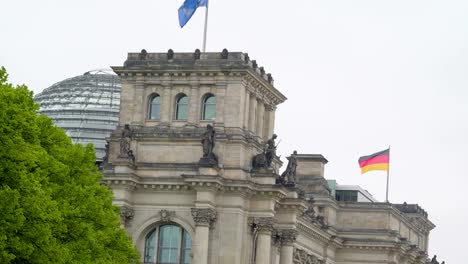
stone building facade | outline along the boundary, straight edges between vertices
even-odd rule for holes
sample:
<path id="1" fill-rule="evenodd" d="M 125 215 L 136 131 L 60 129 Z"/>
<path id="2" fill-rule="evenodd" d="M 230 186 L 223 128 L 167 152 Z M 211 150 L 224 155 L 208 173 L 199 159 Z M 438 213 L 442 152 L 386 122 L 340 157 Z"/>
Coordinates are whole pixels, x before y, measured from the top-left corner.
<path id="1" fill-rule="evenodd" d="M 271 166 L 257 168 L 252 166 L 254 157 L 265 152 L 265 144 L 274 134 L 276 108 L 287 99 L 274 85 L 273 78 L 245 53 L 224 51 L 219 53 L 174 53 L 171 49 L 166 53 L 148 53 L 143 49 L 141 53 L 129 53 L 124 65 L 112 68 L 122 80 L 121 107 L 118 126 L 109 139 L 108 162 L 104 167 L 104 181 L 114 192 L 114 202 L 121 207 L 122 221 L 140 252 L 144 263 L 243 264 L 293 264 L 426 263 L 430 229 L 434 228 L 427 215 L 419 206 L 406 204 L 337 202 L 330 193 L 324 175 L 324 168 L 327 161 L 321 154 L 296 154 L 295 182 L 278 183 L 281 161 L 273 155 Z"/>

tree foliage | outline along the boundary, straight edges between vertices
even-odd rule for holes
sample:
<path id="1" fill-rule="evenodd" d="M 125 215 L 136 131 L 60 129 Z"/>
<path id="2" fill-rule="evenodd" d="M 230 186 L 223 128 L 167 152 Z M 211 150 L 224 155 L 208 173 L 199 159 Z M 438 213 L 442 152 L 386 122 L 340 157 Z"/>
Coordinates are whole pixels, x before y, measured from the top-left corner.
<path id="1" fill-rule="evenodd" d="M 92 145 L 84 146 L 72 143 L 63 130 L 54 126 L 50 118 L 36 114 L 38 106 L 33 99 L 32 92 L 25 86 L 14 86 L 8 83 L 8 76 L 3 66 L 0 70 L 0 263 L 139 263 L 139 256 L 126 232 L 120 225 L 117 208 L 112 205 L 112 193 L 108 188 L 99 184 L 102 177 L 95 164 L 95 153 Z"/>

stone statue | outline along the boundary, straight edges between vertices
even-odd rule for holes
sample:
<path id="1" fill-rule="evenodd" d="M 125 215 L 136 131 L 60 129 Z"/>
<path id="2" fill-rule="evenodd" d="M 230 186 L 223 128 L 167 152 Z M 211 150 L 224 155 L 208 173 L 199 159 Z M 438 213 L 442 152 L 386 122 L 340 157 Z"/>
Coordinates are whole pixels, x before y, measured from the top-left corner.
<path id="1" fill-rule="evenodd" d="M 218 163 L 217 158 L 213 151 L 215 144 L 215 131 L 212 125 L 208 124 L 205 131 L 202 136 L 202 140 L 201 141 L 203 149 L 203 157 L 199 160 L 199 165 L 203 167 L 212 167 L 217 165 Z"/>
<path id="2" fill-rule="evenodd" d="M 439 264 L 439 262 L 437 260 L 437 255 L 433 255 L 435 256 L 432 258 L 430 263 L 433 264 Z"/>
<path id="3" fill-rule="evenodd" d="M 130 146 L 132 135 L 132 131 L 127 123 L 126 125 L 125 123 L 124 129 L 122 130 L 120 142 L 120 155 L 128 156 L 128 152 L 130 151 Z"/>
<path id="4" fill-rule="evenodd" d="M 104 153 L 102 164 L 106 164 L 108 163 L 109 153 L 109 143 L 110 142 L 106 141 L 105 148 L 105 155 Z"/>
<path id="5" fill-rule="evenodd" d="M 296 155 L 297 157 L 297 151 L 294 151 L 293 154 L 292 153 L 290 157 L 287 157 L 288 161 L 287 167 L 285 171 L 281 174 L 281 176 L 283 179 L 287 178 L 287 181 L 295 183 L 296 181 L 296 176 L 297 160 Z"/>
<path id="6" fill-rule="evenodd" d="M 204 133 L 202 137 L 203 153 L 203 157 L 206 158 L 210 158 L 214 157 L 213 149 L 215 144 L 215 131 L 213 127 L 209 124 L 208 124 Z"/>
<path id="7" fill-rule="evenodd" d="M 252 60 L 252 66 L 255 70 L 258 66 L 258 65 L 256 61 L 257 60 Z"/>
<path id="8" fill-rule="evenodd" d="M 263 152 L 254 156 L 252 160 L 252 169 L 255 170 L 263 169 L 267 169 L 271 168 L 273 158 L 276 156 L 276 149 L 275 140 L 278 136 L 275 134 L 273 134 L 272 138 L 267 141 L 264 147 L 264 148 Z"/>
<path id="9" fill-rule="evenodd" d="M 265 148 L 265 152 L 266 164 L 267 168 L 271 167 L 271 166 L 273 159 L 276 155 L 276 150 L 275 139 L 277 138 L 277 134 L 273 134 L 272 138 L 267 141 Z"/>
<path id="10" fill-rule="evenodd" d="M 139 60 L 146 60 L 147 55 L 147 51 L 144 49 L 143 48 L 139 54 Z"/>
<path id="11" fill-rule="evenodd" d="M 221 56 L 222 59 L 228 59 L 228 55 L 229 53 L 227 49 L 225 47 L 222 51 Z"/>
<path id="12" fill-rule="evenodd" d="M 261 75 L 265 74 L 265 70 L 264 67 L 259 67 L 260 73 Z"/>
<path id="13" fill-rule="evenodd" d="M 201 53 L 199 49 L 196 49 L 194 53 L 194 59 L 196 60 L 200 59 Z"/>
<path id="14" fill-rule="evenodd" d="M 262 168 L 266 169 L 267 167 L 268 169 L 266 162 L 266 157 L 264 152 L 261 153 L 256 155 L 255 155 L 252 160 L 252 169 L 254 170 L 258 170 Z"/>
<path id="15" fill-rule="evenodd" d="M 167 58 L 168 60 L 172 60 L 174 56 L 174 51 L 171 49 L 169 49 L 167 53 Z"/>

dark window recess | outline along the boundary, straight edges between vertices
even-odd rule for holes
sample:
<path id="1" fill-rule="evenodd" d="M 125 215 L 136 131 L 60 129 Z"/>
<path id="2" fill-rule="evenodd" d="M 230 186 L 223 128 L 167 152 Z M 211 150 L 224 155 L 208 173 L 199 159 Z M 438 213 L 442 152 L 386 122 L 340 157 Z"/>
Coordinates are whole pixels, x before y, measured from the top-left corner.
<path id="1" fill-rule="evenodd" d="M 337 201 L 344 201 L 357 202 L 358 200 L 358 193 L 357 191 L 341 190 L 337 190 L 336 193 L 335 197 Z"/>

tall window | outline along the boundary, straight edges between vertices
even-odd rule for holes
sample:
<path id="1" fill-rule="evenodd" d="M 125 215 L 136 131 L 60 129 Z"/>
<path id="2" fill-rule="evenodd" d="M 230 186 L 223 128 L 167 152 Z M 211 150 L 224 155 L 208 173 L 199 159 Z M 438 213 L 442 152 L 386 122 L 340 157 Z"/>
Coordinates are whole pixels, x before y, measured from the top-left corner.
<path id="1" fill-rule="evenodd" d="M 155 120 L 159 120 L 160 118 L 160 96 L 158 95 L 153 95 L 149 102 L 149 119 Z"/>
<path id="2" fill-rule="evenodd" d="M 205 96 L 203 100 L 202 109 L 202 120 L 213 120 L 215 119 L 216 109 L 216 99 L 214 95 L 210 94 L 206 96 Z"/>
<path id="3" fill-rule="evenodd" d="M 175 114 L 176 120 L 187 120 L 188 106 L 188 97 L 184 94 L 182 94 L 178 96 L 176 102 L 176 112 Z"/>
<path id="4" fill-rule="evenodd" d="M 146 236 L 144 263 L 147 264 L 190 264 L 190 252 L 192 245 L 191 237 L 184 229 L 177 225 L 167 224 L 153 230 Z"/>

